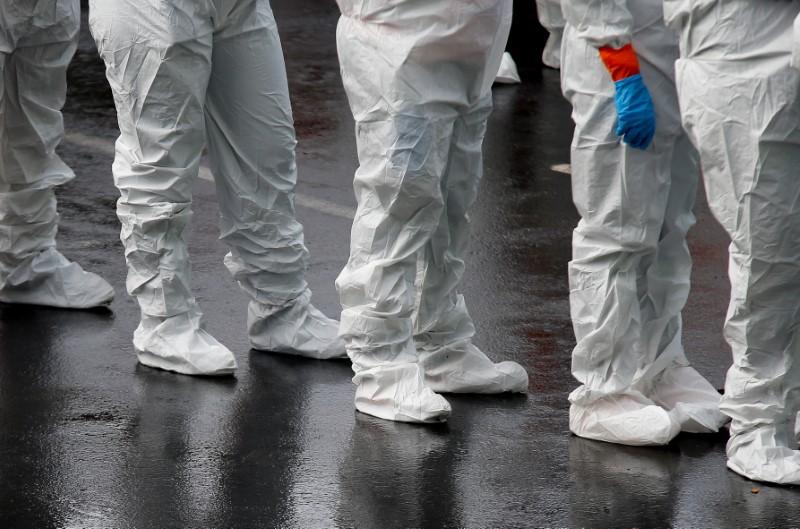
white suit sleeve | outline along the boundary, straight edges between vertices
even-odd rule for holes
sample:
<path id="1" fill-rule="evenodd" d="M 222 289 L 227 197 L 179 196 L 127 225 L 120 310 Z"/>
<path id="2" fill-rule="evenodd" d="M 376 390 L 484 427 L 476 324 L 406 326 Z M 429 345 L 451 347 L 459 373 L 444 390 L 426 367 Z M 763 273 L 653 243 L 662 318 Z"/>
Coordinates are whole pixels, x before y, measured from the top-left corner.
<path id="1" fill-rule="evenodd" d="M 579 36 L 587 40 L 590 45 L 598 48 L 608 46 L 618 49 L 632 41 L 633 19 L 627 4 L 627 0 L 562 0 L 562 7 L 566 21 L 576 30 Z"/>

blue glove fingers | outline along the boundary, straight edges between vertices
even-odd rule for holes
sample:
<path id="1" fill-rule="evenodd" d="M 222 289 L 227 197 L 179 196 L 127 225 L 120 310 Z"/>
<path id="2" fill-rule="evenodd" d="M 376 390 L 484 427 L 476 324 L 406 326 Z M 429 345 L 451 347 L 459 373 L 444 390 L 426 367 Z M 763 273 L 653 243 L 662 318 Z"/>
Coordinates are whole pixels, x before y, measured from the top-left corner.
<path id="1" fill-rule="evenodd" d="M 616 90 L 615 101 L 618 117 L 618 123 L 615 131 L 617 135 L 622 136 L 624 142 L 635 148 L 646 149 L 651 143 L 656 130 L 655 113 L 651 97 L 640 74 L 615 82 Z"/>

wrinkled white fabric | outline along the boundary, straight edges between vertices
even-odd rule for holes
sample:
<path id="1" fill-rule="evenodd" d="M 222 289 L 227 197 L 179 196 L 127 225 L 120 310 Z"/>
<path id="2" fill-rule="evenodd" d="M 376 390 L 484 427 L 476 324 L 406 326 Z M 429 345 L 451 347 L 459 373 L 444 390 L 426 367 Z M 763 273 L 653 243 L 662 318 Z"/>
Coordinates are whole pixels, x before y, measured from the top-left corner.
<path id="1" fill-rule="evenodd" d="M 330 351 L 338 341 L 339 357 L 345 354 L 336 323 L 319 314 L 310 304 L 310 294 L 303 276 L 309 262 L 301 224 L 296 220 L 293 200 L 296 181 L 295 138 L 282 51 L 274 18 L 267 0 L 94 0 L 91 4 L 90 25 L 105 65 L 116 103 L 121 134 L 117 142 L 113 173 L 122 197 L 117 204 L 128 266 L 127 289 L 138 300 L 144 319 L 166 319 L 187 313 L 200 314 L 190 288 L 190 268 L 184 232 L 191 215 L 191 185 L 198 172 L 201 155 L 206 142 L 219 202 L 221 239 L 231 248 L 224 263 L 254 303 L 273 307 L 259 316 L 266 318 L 288 313 L 311 326 L 302 328 L 279 317 L 273 322 L 249 321 L 253 347 L 267 343 L 276 351 L 315 356 L 317 351 Z M 172 334 L 172 326 L 157 326 L 159 335 L 183 356 L 172 364 L 165 358 L 164 368 L 179 371 L 179 364 L 200 353 L 180 348 L 181 343 L 203 343 L 201 338 L 186 339 L 187 326 Z M 217 344 L 210 344 L 205 353 L 219 364 L 205 363 L 209 374 L 229 369 L 233 355 L 217 355 Z M 140 350 L 141 354 L 159 355 L 156 349 Z M 275 330 L 275 334 L 267 338 L 260 333 Z M 191 327 L 200 333 L 200 323 Z"/>
<path id="2" fill-rule="evenodd" d="M 793 37 L 792 60 L 792 66 L 796 69 L 800 69 L 800 15 L 794 21 Z"/>
<path id="3" fill-rule="evenodd" d="M 75 175 L 55 152 L 64 134 L 61 110 L 66 98 L 66 73 L 68 65 L 75 52 L 80 21 L 78 0 L 45 0 L 39 1 L 5 0 L 0 6 L 0 301 L 51 306 L 63 308 L 90 308 L 111 303 L 114 294 L 111 286 L 97 275 L 87 272 L 68 260 L 55 249 L 59 215 L 53 188 L 71 180 Z"/>
<path id="4" fill-rule="evenodd" d="M 580 437 L 633 446 L 667 445 L 681 430 L 681 424 L 666 410 L 640 393 L 632 391 L 626 394 L 614 394 L 596 399 L 587 405 L 572 403 L 569 413 L 570 430 Z"/>
<path id="5" fill-rule="evenodd" d="M 571 27 L 575 37 L 582 39 L 591 46 L 597 48 L 605 46 L 620 48 L 632 41 L 634 32 L 640 32 L 646 23 L 663 24 L 661 6 L 661 2 L 654 2 L 650 0 L 561 0 L 561 6 L 564 18 Z M 642 15 L 648 13 L 648 19 L 655 14 L 657 10 L 659 15 L 651 20 L 642 20 Z"/>
<path id="6" fill-rule="evenodd" d="M 602 8 L 599 2 L 565 0 L 563 4 L 567 18 L 562 69 L 562 88 L 572 105 L 576 125 L 571 154 L 573 199 L 582 218 L 573 234 L 573 258 L 569 265 L 571 315 L 577 342 L 572 359 L 572 373 L 581 384 L 571 395 L 570 428 L 577 435 L 616 443 L 638 445 L 665 444 L 680 431 L 716 431 L 726 420 L 718 409 L 719 395 L 709 383 L 688 365 L 681 342 L 681 312 L 689 294 L 691 261 L 685 235 L 695 221 L 692 211 L 698 176 L 692 148 L 681 126 L 672 65 L 678 54 L 676 34 L 664 25 L 660 0 L 604 2 L 602 6 L 616 6 L 613 14 Z M 629 148 L 615 135 L 614 85 L 594 46 L 612 43 L 622 34 L 616 21 L 632 19 L 631 39 L 640 57 L 642 77 L 651 92 L 656 111 L 657 129 L 653 145 L 645 151 Z M 572 23 L 576 13 L 582 13 L 578 21 L 591 29 L 579 29 Z M 602 16 L 610 17 L 611 23 L 602 24 Z M 625 9 L 629 15 L 612 15 Z"/>
<path id="7" fill-rule="evenodd" d="M 341 329 L 355 373 L 357 410 L 387 419 L 422 422 L 442 419 L 447 413 L 446 401 L 429 390 L 433 382 L 440 391 L 478 390 L 493 393 L 527 388 L 527 376 L 521 366 L 512 381 L 478 349 L 470 346 L 467 354 L 447 355 L 448 348 L 463 349 L 475 333 L 463 299 L 456 291 L 463 273 L 468 234 L 468 211 L 476 197 L 482 166 L 482 142 L 491 108 L 491 85 L 500 64 L 511 21 L 511 1 L 481 0 L 477 2 L 412 0 L 338 0 L 342 14 L 336 34 L 343 80 L 355 121 L 360 166 L 354 182 L 358 208 L 352 230 L 350 259 L 336 282 L 343 308 Z M 423 352 L 437 368 L 433 379 L 423 370 Z"/>
<path id="8" fill-rule="evenodd" d="M 720 409 L 731 418 L 728 467 L 754 480 L 800 484 L 800 454 L 794 429 L 800 394 L 800 218 L 800 180 L 795 176 L 800 160 L 800 72 L 791 67 L 794 21 L 800 12 L 800 2 L 736 0 L 714 1 L 666 1 L 668 20 L 681 34 L 681 57 L 676 67 L 683 122 L 699 152 L 710 209 L 731 237 L 729 270 L 732 292 L 724 333 L 733 353 L 733 364 L 728 373 Z"/>
<path id="9" fill-rule="evenodd" d="M 203 329 L 199 310 L 194 309 L 173 316 L 162 318 L 143 315 L 141 323 L 135 331 L 133 342 L 140 362 L 146 366 L 189 375 L 204 375 L 215 376 L 232 374 L 237 366 L 235 359 L 229 350 Z"/>
<path id="10" fill-rule="evenodd" d="M 543 63 L 551 68 L 560 69 L 561 61 L 561 46 L 565 24 L 566 23 L 563 14 L 561 4 L 561 0 L 536 0 L 538 18 L 540 23 L 549 33 L 542 56 Z"/>
<path id="11" fill-rule="evenodd" d="M 516 64 L 509 52 L 504 52 L 502 58 L 495 80 L 496 83 L 505 84 L 519 84 L 521 81 Z"/>
<path id="12" fill-rule="evenodd" d="M 302 356 L 311 358 L 324 359 L 346 358 L 344 343 L 338 335 L 339 325 L 310 304 L 311 291 L 307 290 L 292 304 L 274 305 L 251 301 L 249 305 L 248 318 L 248 327 L 251 344 L 255 349 Z"/>

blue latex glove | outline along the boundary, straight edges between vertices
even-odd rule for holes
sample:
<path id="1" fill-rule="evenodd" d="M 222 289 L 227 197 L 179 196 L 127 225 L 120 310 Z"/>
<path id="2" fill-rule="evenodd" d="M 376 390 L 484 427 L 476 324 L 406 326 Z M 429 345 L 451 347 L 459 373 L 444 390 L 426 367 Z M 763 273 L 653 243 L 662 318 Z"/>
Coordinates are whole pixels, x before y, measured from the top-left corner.
<path id="1" fill-rule="evenodd" d="M 618 117 L 618 121 L 616 129 L 616 134 L 622 137 L 624 142 L 632 147 L 643 150 L 648 148 L 652 142 L 656 128 L 655 112 L 650 94 L 641 76 L 637 74 L 615 82 L 616 91 L 615 101 Z"/>

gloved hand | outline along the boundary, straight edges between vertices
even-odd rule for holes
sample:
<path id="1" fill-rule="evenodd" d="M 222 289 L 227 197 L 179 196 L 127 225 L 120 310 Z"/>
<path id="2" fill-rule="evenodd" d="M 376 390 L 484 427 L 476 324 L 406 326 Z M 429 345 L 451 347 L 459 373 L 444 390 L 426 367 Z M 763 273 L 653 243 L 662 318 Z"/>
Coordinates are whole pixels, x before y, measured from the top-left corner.
<path id="1" fill-rule="evenodd" d="M 629 44 L 619 49 L 605 47 L 600 49 L 600 56 L 612 76 L 616 88 L 615 101 L 618 117 L 616 134 L 622 137 L 624 142 L 637 149 L 646 149 L 652 142 L 656 129 L 655 112 L 650 94 L 640 74 L 638 59 L 632 45 Z"/>

